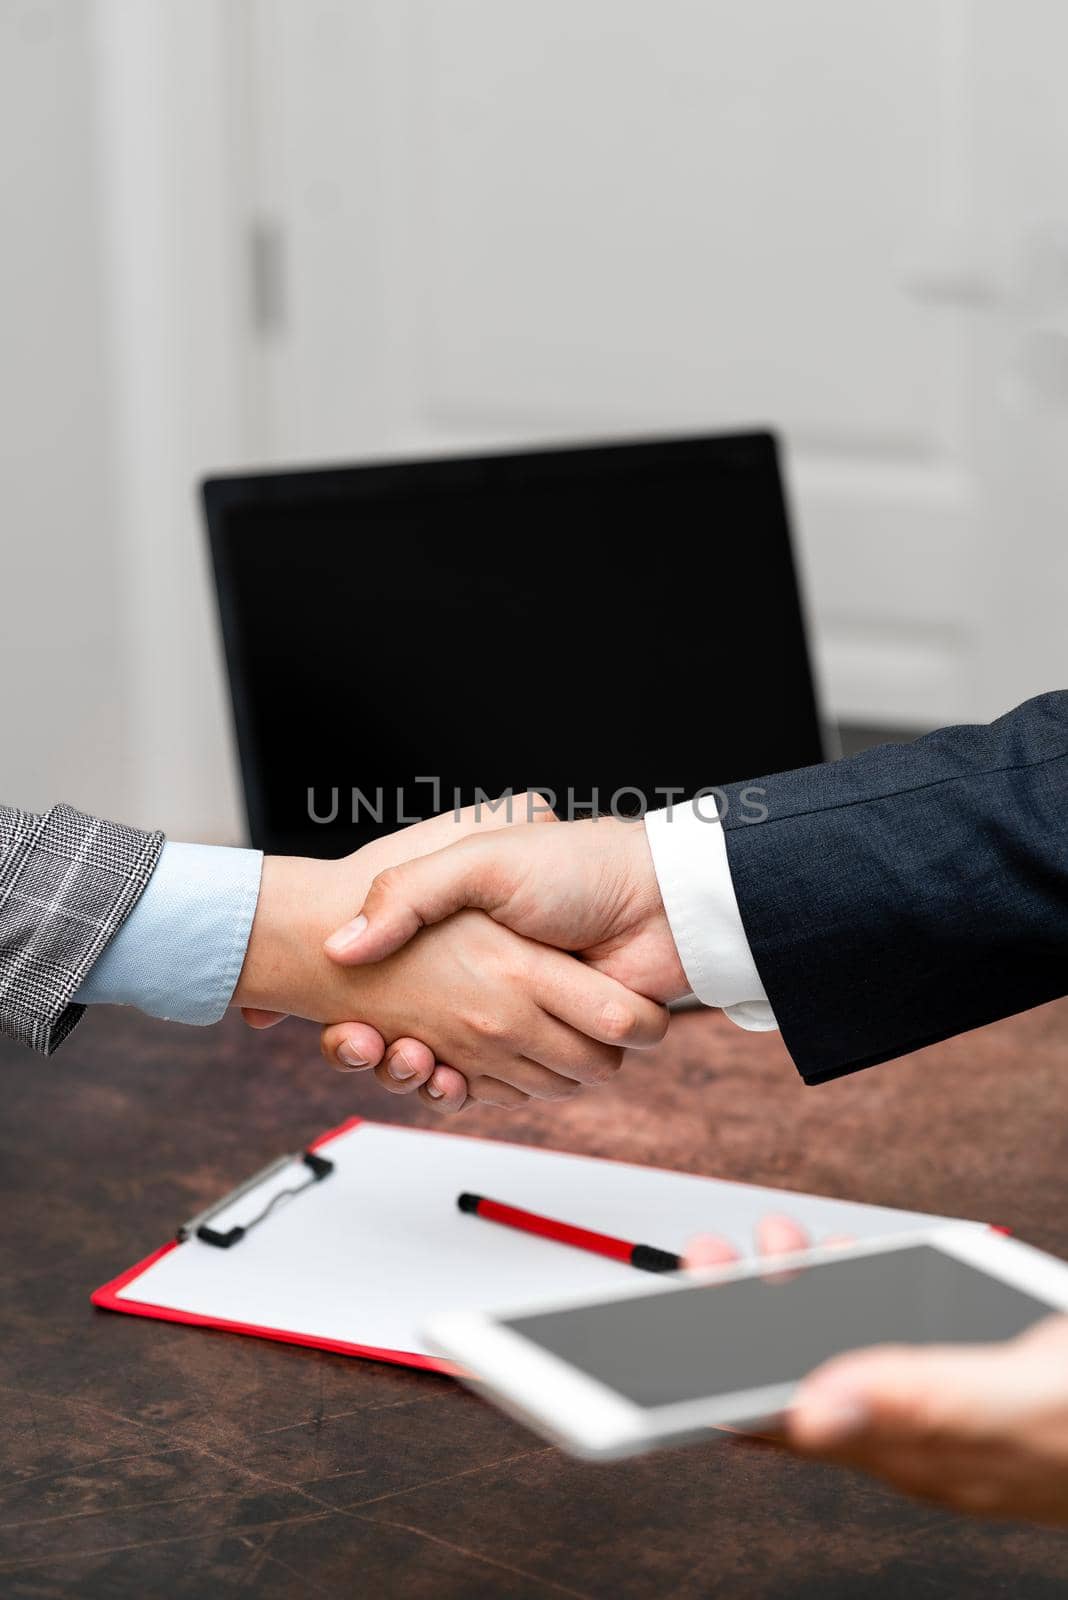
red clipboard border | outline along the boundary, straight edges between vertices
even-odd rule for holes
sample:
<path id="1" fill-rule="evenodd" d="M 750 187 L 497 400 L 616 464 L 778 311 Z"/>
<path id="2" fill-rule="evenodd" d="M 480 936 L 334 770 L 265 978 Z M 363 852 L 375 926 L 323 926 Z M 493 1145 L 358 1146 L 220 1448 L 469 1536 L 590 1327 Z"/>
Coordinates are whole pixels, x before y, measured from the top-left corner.
<path id="1" fill-rule="evenodd" d="M 207 1316 L 119 1297 L 119 1292 L 160 1259 L 178 1246 L 178 1240 L 171 1240 L 93 1292 L 89 1298 L 96 1308 L 148 1318 L 241 1334 L 334 1353 L 453 1376 L 459 1376 L 462 1370 L 455 1364 L 419 1353 L 392 1350 L 315 1337 L 294 1332 Z M 377 1127 L 373 1119 L 354 1116 L 319 1135 L 304 1148 L 313 1151 L 365 1123 Z M 1012 1230 L 1002 1225 L 988 1224 L 994 1231 L 1011 1236 Z M 436 1129 L 413 1128 L 406 1131 L 436 1134 Z M 612 1160 L 602 1156 L 587 1159 Z M 517 1143 L 513 1141 L 493 1141 L 499 1143 Z"/>
<path id="2" fill-rule="evenodd" d="M 119 1292 L 156 1262 L 178 1246 L 178 1240 L 171 1240 L 90 1294 L 91 1303 L 98 1308 L 142 1317 L 236 1333 L 366 1359 L 454 1376 L 460 1370 L 451 1363 L 420 1353 L 392 1350 L 315 1337 L 295 1332 L 218 1318 L 119 1297 Z M 365 1122 L 365 1118 L 353 1117 L 320 1135 L 304 1148 L 314 1151 Z"/>

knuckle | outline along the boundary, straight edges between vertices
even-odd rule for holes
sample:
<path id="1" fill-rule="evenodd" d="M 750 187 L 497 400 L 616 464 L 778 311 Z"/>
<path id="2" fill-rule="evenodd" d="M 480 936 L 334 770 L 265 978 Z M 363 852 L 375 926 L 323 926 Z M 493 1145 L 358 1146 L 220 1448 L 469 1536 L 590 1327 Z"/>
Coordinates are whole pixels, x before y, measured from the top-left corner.
<path id="1" fill-rule="evenodd" d="M 389 899 L 394 897 L 399 891 L 403 877 L 402 869 L 397 866 L 391 866 L 376 875 L 371 886 L 371 891 L 381 898 Z"/>
<path id="2" fill-rule="evenodd" d="M 477 1039 L 485 1041 L 495 1041 L 503 1037 L 503 1023 L 499 1014 L 486 1011 L 474 1012 L 468 1019 L 468 1026 Z"/>
<path id="3" fill-rule="evenodd" d="M 598 1031 L 608 1040 L 624 1044 L 637 1030 L 638 1025 L 633 1010 L 622 1001 L 614 1000 L 605 1003 L 600 1011 Z"/>
<path id="4" fill-rule="evenodd" d="M 515 1009 L 503 1005 L 475 1012 L 470 1021 L 470 1026 L 478 1038 L 488 1042 L 502 1043 L 515 1039 L 520 1032 L 521 1018 Z"/>
<path id="5" fill-rule="evenodd" d="M 548 802 L 545 796 L 535 789 L 528 792 L 528 802 L 529 820 L 535 823 L 553 822 L 558 820 L 555 812 Z"/>

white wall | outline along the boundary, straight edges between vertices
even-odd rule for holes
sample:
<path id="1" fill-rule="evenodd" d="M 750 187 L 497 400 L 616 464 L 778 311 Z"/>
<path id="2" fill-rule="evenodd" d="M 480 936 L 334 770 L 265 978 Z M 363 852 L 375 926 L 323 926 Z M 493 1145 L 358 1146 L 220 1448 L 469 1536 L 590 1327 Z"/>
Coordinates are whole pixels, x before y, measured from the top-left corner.
<path id="1" fill-rule="evenodd" d="M 764 0 L 550 0 L 517 9 L 489 0 L 0 0 L 0 799 L 36 808 L 57 798 L 190 837 L 229 839 L 241 833 L 226 706 L 194 484 L 206 472 L 260 462 L 745 422 L 785 424 L 831 712 L 889 724 L 985 715 L 1068 676 L 1063 515 L 1068 493 L 1068 270 L 1062 67 L 1068 24 L 1062 0 Z M 280 245 L 285 301 L 257 326 L 250 295 L 249 230 L 266 219 Z"/>
<path id="2" fill-rule="evenodd" d="M 0 259 L 0 798 L 35 809 L 61 798 L 84 808 L 188 837 L 231 839 L 241 830 L 211 591 L 194 489 L 202 474 L 246 460 L 244 217 L 230 38 L 232 8 L 206 0 L 0 0 L 0 187 L 4 240 Z"/>
<path id="3" fill-rule="evenodd" d="M 56 0 L 6 0 L 0 7 L 0 198 L 4 241 L 0 252 L 0 797 L 33 808 L 59 798 L 120 813 L 129 764 L 122 664 L 117 639 L 121 627 L 109 381 L 93 107 L 91 19 L 88 8 Z"/>
<path id="4" fill-rule="evenodd" d="M 1054 0 L 745 0 L 548 0 L 526 7 L 485 0 L 253 0 L 263 204 L 283 245 L 288 297 L 262 369 L 273 453 L 295 460 L 769 424 L 784 435 L 816 644 L 832 714 L 855 722 L 915 727 L 996 715 L 1016 700 L 1068 679 L 1068 635 L 1051 613 L 1065 602 L 1063 517 L 1068 494 L 1068 270 L 1062 63 L 1068 51 L 1068 7 Z"/>
<path id="5" fill-rule="evenodd" d="M 95 124 L 111 368 L 108 399 L 113 415 L 117 538 L 122 589 L 122 636 L 118 643 L 124 672 L 130 763 L 124 811 L 177 835 L 211 840 L 238 837 L 241 829 L 211 584 L 196 492 L 203 475 L 248 464 L 251 435 L 245 365 L 249 338 L 239 61 L 234 58 L 232 29 L 241 7 L 205 0 L 93 0 Z"/>

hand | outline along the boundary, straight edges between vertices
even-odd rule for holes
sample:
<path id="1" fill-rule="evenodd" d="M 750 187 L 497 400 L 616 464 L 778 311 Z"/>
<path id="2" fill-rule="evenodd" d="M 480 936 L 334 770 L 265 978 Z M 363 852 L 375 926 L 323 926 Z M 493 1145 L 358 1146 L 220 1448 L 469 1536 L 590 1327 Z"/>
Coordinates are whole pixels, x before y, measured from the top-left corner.
<path id="1" fill-rule="evenodd" d="M 414 1033 L 427 1041 L 436 1059 L 445 1059 L 467 1074 L 474 1094 L 497 1105 L 521 1105 L 528 1097 L 559 1098 L 574 1092 L 580 1084 L 602 1082 L 619 1068 L 623 1047 L 658 1043 L 668 1020 L 659 1007 L 555 950 L 537 946 L 473 911 L 451 919 L 448 926 L 431 930 L 396 955 L 363 971 L 346 971 L 329 962 L 322 953 L 323 939 L 347 906 L 359 904 L 367 887 L 354 879 L 353 857 L 337 864 L 271 856 L 265 861 L 259 903 L 234 1002 L 257 1009 L 281 1010 L 328 1023 L 360 1015 L 388 1040 Z"/>
<path id="2" fill-rule="evenodd" d="M 970 1513 L 1068 1524 L 1068 1316 L 1055 1316 L 1005 1343 L 961 1346 L 882 1346 L 835 1358 L 811 1375 L 799 1390 L 787 1422 L 786 1444 L 799 1454 L 855 1467 L 876 1475 L 907 1493 Z"/>
<path id="3" fill-rule="evenodd" d="M 966 1346 L 881 1346 L 837 1356 L 810 1375 L 798 1389 L 779 1442 L 796 1454 L 865 1470 L 905 1492 L 961 1511 L 1068 1525 L 1068 1316 L 1053 1316 L 1009 1342 Z M 769 1218 L 762 1226 L 761 1251 L 774 1254 L 808 1248 L 806 1233 L 787 1218 Z M 686 1262 L 692 1266 L 722 1265 L 737 1257 L 725 1240 L 706 1238 L 693 1241 Z"/>
<path id="4" fill-rule="evenodd" d="M 763 1258 L 792 1254 L 812 1248 L 812 1242 L 804 1229 L 787 1215 L 771 1214 L 762 1219 L 756 1230 L 757 1253 Z M 742 1259 L 740 1254 L 728 1240 L 718 1235 L 698 1235 L 691 1240 L 686 1250 L 685 1265 L 690 1271 L 734 1264 Z M 840 1247 L 854 1242 L 851 1237 L 844 1235 L 829 1235 L 822 1242 L 823 1247 Z"/>
<path id="5" fill-rule="evenodd" d="M 321 1030 L 321 1052 L 329 1064 L 342 1071 L 374 1069 L 378 1082 L 391 1093 L 408 1094 L 417 1091 L 436 1109 L 448 1113 L 461 1109 L 468 1098 L 468 1081 L 454 1068 L 435 1061 L 433 1051 L 423 1042 L 405 1036 L 388 1044 L 368 1023 L 355 1021 L 332 1025 Z M 375 876 L 394 865 L 441 849 L 473 832 L 494 830 L 511 825 L 518 818 L 534 823 L 556 822 L 554 814 L 542 796 L 534 792 L 517 798 L 511 807 L 480 805 L 449 812 L 409 826 L 368 845 L 348 857 L 344 866 L 351 875 L 352 907 L 361 902 Z M 247 1025 L 260 1031 L 284 1021 L 286 1013 L 244 1006 L 240 1011 Z"/>
<path id="6" fill-rule="evenodd" d="M 346 1022 L 323 1027 L 320 1038 L 321 1053 L 329 1065 L 342 1072 L 373 1070 L 377 1081 L 391 1093 L 408 1094 L 419 1091 L 425 1100 L 444 1113 L 461 1110 L 470 1098 L 467 1081 L 459 1071 L 435 1060 L 433 1051 L 422 1041 L 404 1037 L 388 1045 L 375 1028 L 363 1022 Z M 287 1019 L 286 1013 L 241 1007 L 241 1014 L 247 1025 L 255 1030 L 265 1030 Z"/>
<path id="7" fill-rule="evenodd" d="M 439 922 L 465 907 L 476 907 L 523 936 L 581 954 L 588 963 L 633 990 L 663 1002 L 689 991 L 665 914 L 643 823 L 606 818 L 548 826 L 522 824 L 487 835 L 477 834 L 430 855 L 392 867 L 377 876 L 363 905 L 362 914 L 332 935 L 325 946 L 332 959 L 343 966 L 377 962 L 403 946 L 420 928 Z"/>

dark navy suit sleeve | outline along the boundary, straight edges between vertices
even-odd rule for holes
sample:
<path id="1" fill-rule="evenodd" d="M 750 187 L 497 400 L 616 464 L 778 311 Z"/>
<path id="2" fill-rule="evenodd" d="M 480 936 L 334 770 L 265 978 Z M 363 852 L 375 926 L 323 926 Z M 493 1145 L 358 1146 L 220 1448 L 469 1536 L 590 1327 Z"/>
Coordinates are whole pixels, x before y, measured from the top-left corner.
<path id="1" fill-rule="evenodd" d="M 884 746 L 847 760 L 727 787 L 726 841 L 733 882 L 752 953 L 788 1048 L 806 1083 L 819 1083 L 1068 994 L 1068 691 L 1035 698 L 989 725 L 948 727 L 908 745 Z"/>

